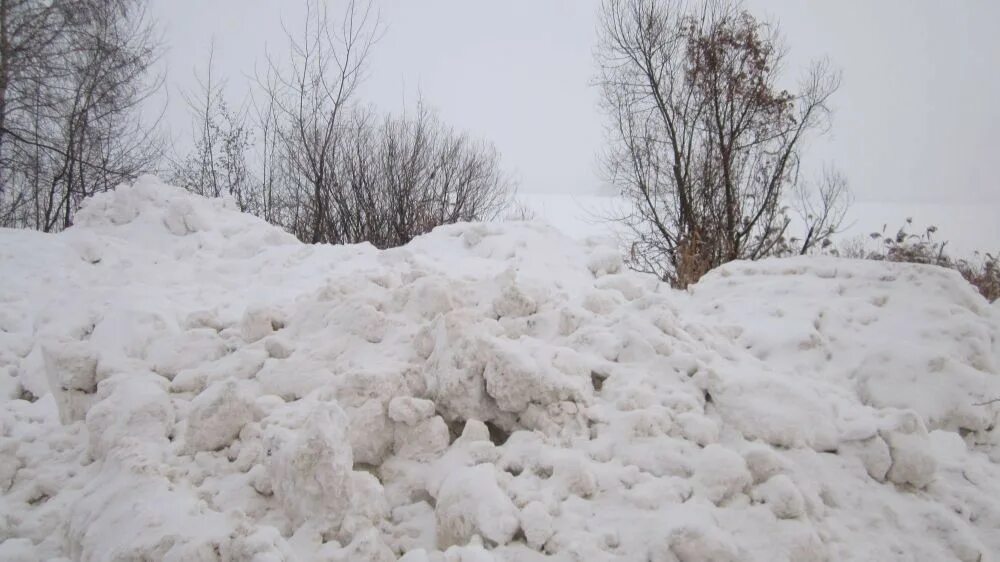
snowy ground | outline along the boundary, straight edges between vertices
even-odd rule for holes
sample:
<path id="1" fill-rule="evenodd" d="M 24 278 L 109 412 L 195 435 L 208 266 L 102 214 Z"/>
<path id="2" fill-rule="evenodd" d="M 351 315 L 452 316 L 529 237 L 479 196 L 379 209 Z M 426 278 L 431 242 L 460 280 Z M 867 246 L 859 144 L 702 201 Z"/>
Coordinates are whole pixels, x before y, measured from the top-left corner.
<path id="1" fill-rule="evenodd" d="M 74 228 L 60 235 L 0 230 L 0 560 L 408 560 L 650 560 L 654 561 L 995 560 L 1000 549 L 1000 403 L 975 405 L 1000 396 L 1000 304 L 990 306 L 952 271 L 920 266 L 812 258 L 727 265 L 685 293 L 623 270 L 618 254 L 602 242 L 576 242 L 540 223 L 443 227 L 403 248 L 381 252 L 367 246 L 307 246 L 251 217 L 148 180 L 90 200 Z"/>
<path id="2" fill-rule="evenodd" d="M 920 235 L 930 226 L 938 228 L 932 240 L 947 242 L 945 251 L 957 258 L 971 258 L 975 252 L 989 252 L 996 256 L 1000 251 L 1000 204 L 912 204 L 866 201 L 856 201 L 850 205 L 839 235 L 835 238 L 838 243 L 848 243 L 859 240 L 867 244 L 871 233 L 883 231 L 892 237 L 904 225 L 909 233 Z M 602 236 L 614 237 L 616 226 L 606 219 L 620 214 L 627 204 L 623 198 L 610 196 L 538 193 L 519 193 L 518 200 L 534 212 L 538 219 L 546 221 L 571 237 Z M 905 224 L 907 218 L 912 218 L 912 225 Z"/>

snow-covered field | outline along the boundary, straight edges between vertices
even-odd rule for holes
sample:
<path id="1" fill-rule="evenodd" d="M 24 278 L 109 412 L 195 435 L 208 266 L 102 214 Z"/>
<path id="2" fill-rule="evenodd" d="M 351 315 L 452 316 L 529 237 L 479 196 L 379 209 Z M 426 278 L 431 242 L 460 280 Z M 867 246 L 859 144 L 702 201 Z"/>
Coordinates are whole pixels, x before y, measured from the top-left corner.
<path id="1" fill-rule="evenodd" d="M 309 246 L 216 200 L 198 198 L 149 180 L 91 199 L 71 230 L 58 235 L 0 230 L 0 560 L 408 560 L 891 561 L 995 561 L 1000 550 L 1000 403 L 977 405 L 1000 396 L 1000 304 L 990 305 L 952 271 L 920 266 L 814 258 L 729 264 L 684 293 L 625 270 L 615 249 L 597 241 L 575 241 L 540 223 L 445 226 L 403 248 L 380 252 L 369 246 Z"/>
<path id="2" fill-rule="evenodd" d="M 1000 253 L 1000 203 L 956 204 L 900 203 L 865 201 L 857 201 L 850 205 L 836 240 L 840 243 L 850 243 L 857 239 L 867 243 L 870 234 L 883 231 L 892 237 L 904 225 L 911 234 L 922 235 L 929 226 L 938 228 L 932 239 L 947 243 L 945 249 L 952 256 L 958 258 L 973 257 L 975 252 Z M 614 237 L 617 226 L 607 218 L 620 215 L 627 207 L 626 199 L 620 197 L 579 194 L 519 193 L 517 197 L 520 203 L 533 211 L 538 219 L 546 221 L 571 237 L 601 236 Z M 912 219 L 912 225 L 906 225 L 906 218 Z M 876 249 L 876 243 L 871 243 L 871 249 Z"/>

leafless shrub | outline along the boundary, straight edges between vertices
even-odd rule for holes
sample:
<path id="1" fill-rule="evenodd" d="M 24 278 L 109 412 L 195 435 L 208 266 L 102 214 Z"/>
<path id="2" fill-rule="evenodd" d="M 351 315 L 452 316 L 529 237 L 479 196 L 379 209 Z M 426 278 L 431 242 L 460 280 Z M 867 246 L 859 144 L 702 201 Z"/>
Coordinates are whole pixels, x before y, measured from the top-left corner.
<path id="1" fill-rule="evenodd" d="M 1000 298 L 1000 253 L 996 254 L 985 253 L 972 260 L 960 260 L 956 262 L 956 267 L 963 277 L 974 286 L 988 301 L 993 302 Z"/>
<path id="2" fill-rule="evenodd" d="M 802 239 L 790 237 L 784 247 L 787 251 L 778 253 L 796 253 L 804 255 L 814 250 L 822 250 L 832 246 L 834 237 L 838 232 L 845 219 L 851 200 L 846 178 L 836 169 L 827 168 L 818 184 L 814 186 L 803 183 L 796 184 L 793 191 L 795 199 L 793 207 L 806 231 Z"/>
<path id="3" fill-rule="evenodd" d="M 913 218 L 907 218 L 904 223 L 895 233 L 887 232 L 886 226 L 879 232 L 872 232 L 869 237 L 876 247 L 868 248 L 857 242 L 848 248 L 830 252 L 835 255 L 875 260 L 935 265 L 956 270 L 988 300 L 992 302 L 1000 297 L 1000 253 L 995 254 L 975 252 L 972 258 L 958 259 L 952 258 L 946 251 L 947 242 L 935 238 L 938 229 L 934 226 L 929 226 L 920 234 L 909 232 L 913 225 Z"/>
<path id="4" fill-rule="evenodd" d="M 306 242 L 345 243 L 369 242 L 381 248 L 401 245 L 439 225 L 463 221 L 489 220 L 498 217 L 510 202 L 514 184 L 500 168 L 500 156 L 492 145 L 452 130 L 421 102 L 413 116 L 383 117 L 358 106 L 353 97 L 363 77 L 367 58 L 380 32 L 380 23 L 370 2 L 349 1 L 341 20 L 329 12 L 325 2 L 309 2 L 303 37 L 289 37 L 290 54 L 286 64 L 269 56 L 265 75 L 257 80 L 258 90 L 251 95 L 253 113 L 231 112 L 222 97 L 222 87 L 212 81 L 211 65 L 198 97 L 188 98 L 196 123 L 195 150 L 175 168 L 177 181 L 194 192 L 214 196 L 229 192 L 245 209 L 282 226 Z"/>
<path id="5" fill-rule="evenodd" d="M 382 248 L 401 245 L 439 225 L 465 221 L 478 221 L 496 219 L 509 203 L 513 190 L 512 182 L 500 167 L 499 153 L 490 145 L 457 133 L 440 122 L 433 113 L 421 105 L 413 117 L 388 117 L 378 120 L 368 112 L 356 112 L 349 132 L 345 137 L 337 171 L 338 189 L 332 193 L 327 237 L 334 242 L 369 242 Z"/>
<path id="6" fill-rule="evenodd" d="M 537 219 L 537 214 L 534 209 L 522 202 L 514 201 L 503 214 L 503 220 L 509 222 L 531 221 Z"/>
<path id="7" fill-rule="evenodd" d="M 816 195 L 800 193 L 807 232 L 793 244 L 787 229 L 791 223 L 783 202 L 789 190 L 805 188 L 799 180 L 802 141 L 809 133 L 826 129 L 829 120 L 828 98 L 839 88 L 840 77 L 825 60 L 812 65 L 795 95 L 776 86 L 784 53 L 775 27 L 756 20 L 735 1 L 711 0 L 699 7 L 676 0 L 604 0 L 597 57 L 604 108 L 610 118 L 610 148 L 604 161 L 609 179 L 635 204 L 628 214 L 617 217 L 634 234 L 630 253 L 633 267 L 655 273 L 681 288 L 698 279 L 704 272 L 727 261 L 806 252 L 829 239 L 844 215 L 839 210 L 846 185 L 838 174 L 828 174 Z"/>
<path id="8" fill-rule="evenodd" d="M 214 82 L 214 47 L 209 54 L 205 78 L 197 77 L 200 88 L 197 93 L 183 93 L 184 98 L 194 116 L 194 149 L 183 158 L 173 162 L 168 179 L 173 184 L 204 196 L 215 197 L 227 194 L 233 197 L 242 211 L 259 211 L 259 194 L 252 193 L 256 186 L 248 165 L 247 156 L 253 141 L 253 133 L 245 111 L 231 109 L 223 94 L 225 83 Z"/>

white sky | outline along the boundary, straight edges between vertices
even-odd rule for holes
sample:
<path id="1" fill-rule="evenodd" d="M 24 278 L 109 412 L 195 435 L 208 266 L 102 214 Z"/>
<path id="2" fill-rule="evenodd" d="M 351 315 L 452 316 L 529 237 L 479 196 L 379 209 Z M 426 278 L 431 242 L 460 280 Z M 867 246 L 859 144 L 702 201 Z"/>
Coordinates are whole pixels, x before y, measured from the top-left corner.
<path id="1" fill-rule="evenodd" d="M 789 47 L 788 72 L 799 72 L 812 57 L 829 56 L 844 73 L 844 85 L 833 100 L 837 112 L 830 137 L 812 144 L 809 156 L 816 166 L 832 162 L 847 173 L 857 200 L 978 203 L 1000 203 L 1000 187 L 992 163 L 1000 154 L 1000 3 L 995 0 L 846 0 L 817 2 L 796 0 L 747 0 L 749 9 L 763 18 L 779 21 Z M 522 191 L 591 193 L 601 189 L 595 159 L 602 145 L 604 120 L 597 107 L 597 90 L 589 85 L 595 72 L 592 55 L 598 0 L 376 0 L 388 31 L 375 50 L 362 98 L 383 110 L 397 112 L 413 104 L 419 92 L 453 126 L 490 139 L 503 153 L 505 165 L 519 177 Z M 159 19 L 169 51 L 166 56 L 168 105 L 167 120 L 181 148 L 187 140 L 189 120 L 178 90 L 192 87 L 195 67 L 203 68 L 212 37 L 216 43 L 216 73 L 228 76 L 235 103 L 266 47 L 277 55 L 286 52 L 281 20 L 293 28 L 301 24 L 305 4 L 298 0 L 153 0 L 153 14 Z"/>

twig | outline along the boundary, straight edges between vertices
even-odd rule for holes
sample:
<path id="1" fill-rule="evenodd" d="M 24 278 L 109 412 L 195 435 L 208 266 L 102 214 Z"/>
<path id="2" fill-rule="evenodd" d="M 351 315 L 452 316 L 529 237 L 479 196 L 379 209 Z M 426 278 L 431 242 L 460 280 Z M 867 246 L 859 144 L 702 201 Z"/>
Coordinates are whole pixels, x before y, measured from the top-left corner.
<path id="1" fill-rule="evenodd" d="M 994 399 L 990 400 L 980 403 L 976 403 L 972 405 L 976 406 L 985 406 L 993 403 L 1000 402 L 1000 398 L 996 398 Z"/>

